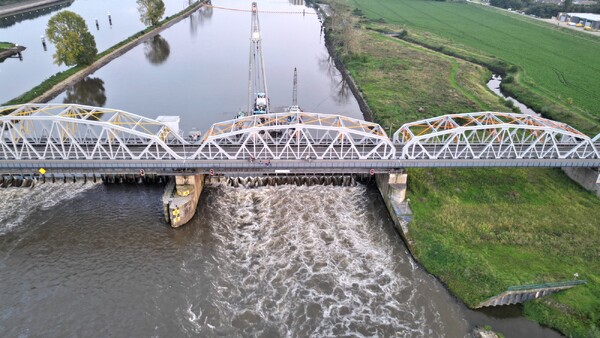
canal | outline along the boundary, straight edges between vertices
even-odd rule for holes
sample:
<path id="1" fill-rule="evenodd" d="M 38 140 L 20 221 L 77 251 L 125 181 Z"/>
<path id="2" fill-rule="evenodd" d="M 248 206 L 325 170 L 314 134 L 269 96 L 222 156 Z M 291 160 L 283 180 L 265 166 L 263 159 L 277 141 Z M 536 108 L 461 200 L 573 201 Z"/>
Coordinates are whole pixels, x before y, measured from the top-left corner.
<path id="1" fill-rule="evenodd" d="M 508 337 L 559 337 L 556 333 L 523 318 L 516 307 L 496 311 L 471 311 L 452 297 L 440 283 L 411 258 L 392 222 L 374 184 L 345 187 L 321 186 L 288 186 L 251 188 L 211 187 L 204 190 L 196 218 L 183 228 L 171 229 L 162 221 L 161 185 L 112 185 L 71 183 L 39 185 L 32 189 L 7 188 L 0 191 L 0 317 L 0 336 L 223 336 L 227 337 L 382 336 L 422 337 L 427 336 L 465 337 L 476 326 L 490 325 Z M 121 109 L 145 116 L 180 115 L 184 131 L 195 127 L 203 131 L 213 122 L 228 119 L 247 105 L 247 74 L 250 22 L 249 12 L 215 9 L 198 12 L 162 33 L 159 37 L 137 47 L 55 98 L 54 102 L 76 102 Z M 299 73 L 298 102 L 304 110 L 361 117 L 358 106 L 329 58 L 325 48 L 319 20 L 312 9 L 286 1 L 258 1 L 259 9 L 274 13 L 260 13 L 271 105 L 283 108 L 291 103 L 293 67 Z M 250 0 L 213 1 L 213 5 L 244 10 L 250 8 Z M 76 0 L 69 10 L 81 5 L 86 10 L 105 1 Z M 136 21 L 134 0 L 120 7 Z"/>

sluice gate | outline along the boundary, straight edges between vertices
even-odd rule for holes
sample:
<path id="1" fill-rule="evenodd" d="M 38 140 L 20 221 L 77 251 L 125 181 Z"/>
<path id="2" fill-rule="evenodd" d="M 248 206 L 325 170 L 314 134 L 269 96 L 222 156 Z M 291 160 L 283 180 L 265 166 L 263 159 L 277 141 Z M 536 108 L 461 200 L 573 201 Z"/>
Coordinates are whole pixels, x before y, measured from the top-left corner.
<path id="1" fill-rule="evenodd" d="M 335 174 L 329 175 L 274 175 L 252 176 L 211 176 L 206 178 L 206 185 L 222 185 L 236 187 L 251 188 L 268 186 L 294 185 L 299 186 L 315 186 L 319 185 L 328 186 L 354 186 L 364 182 L 368 182 L 374 178 L 370 175 L 356 174 L 339 175 Z"/>
<path id="2" fill-rule="evenodd" d="M 49 175 L 0 175 L 0 188 L 16 187 L 21 188 L 31 188 L 38 184 L 50 183 L 54 184 L 61 183 L 65 184 L 70 183 L 79 183 L 83 184 L 90 183 L 119 184 L 163 184 L 167 182 L 168 177 L 159 175 L 152 174 L 143 176 L 130 174 L 55 174 Z"/>

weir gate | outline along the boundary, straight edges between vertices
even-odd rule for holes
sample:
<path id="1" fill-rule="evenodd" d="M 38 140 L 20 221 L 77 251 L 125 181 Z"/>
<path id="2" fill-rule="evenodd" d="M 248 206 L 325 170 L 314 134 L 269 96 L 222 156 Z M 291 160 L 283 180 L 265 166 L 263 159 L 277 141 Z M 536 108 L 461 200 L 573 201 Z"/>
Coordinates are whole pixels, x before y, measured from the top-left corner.
<path id="1" fill-rule="evenodd" d="M 195 133 L 185 136 L 179 131 L 179 117 L 163 116 L 153 119 L 119 110 L 70 104 L 26 104 L 0 107 L 2 128 L 0 132 L 0 176 L 20 175 L 39 178 L 51 175 L 111 175 L 118 174 L 175 176 L 174 185 L 164 198 L 171 225 L 178 226 L 188 221 L 193 215 L 204 181 L 204 175 L 231 176 L 304 174 L 387 174 L 390 184 L 405 187 L 407 175 L 401 173 L 405 167 L 600 167 L 600 134 L 592 138 L 563 123 L 524 114 L 485 112 L 446 115 L 407 123 L 389 137 L 379 124 L 341 116 L 294 111 L 247 116 L 214 124 L 204 133 Z"/>

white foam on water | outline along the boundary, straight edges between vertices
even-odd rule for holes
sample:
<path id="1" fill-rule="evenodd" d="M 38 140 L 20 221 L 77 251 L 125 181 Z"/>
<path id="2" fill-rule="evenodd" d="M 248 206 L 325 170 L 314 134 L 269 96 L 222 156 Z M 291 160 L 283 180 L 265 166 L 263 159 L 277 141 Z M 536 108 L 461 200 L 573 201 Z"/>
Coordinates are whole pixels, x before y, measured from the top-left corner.
<path id="1" fill-rule="evenodd" d="M 216 224 L 211 224 L 211 236 L 216 242 L 216 251 L 210 264 L 215 276 L 209 301 L 214 308 L 210 317 L 211 327 L 194 325 L 196 333 L 208 333 L 207 329 L 216 328 L 227 335 L 256 336 L 393 336 L 413 337 L 431 335 L 431 326 L 440 327 L 440 316 L 435 314 L 435 304 L 421 299 L 414 285 L 416 276 L 402 276 L 398 271 L 398 264 L 411 265 L 406 270 L 414 272 L 417 268 L 408 257 L 395 255 L 392 251 L 399 243 L 383 233 L 381 218 L 373 217 L 365 187 L 281 186 L 250 189 L 238 188 L 218 188 L 206 211 L 215 215 Z M 198 315 L 188 309 L 187 319 L 193 323 L 203 322 L 202 313 Z"/>
<path id="2" fill-rule="evenodd" d="M 0 236 L 8 233 L 12 230 L 23 224 L 27 217 L 37 210 L 47 210 L 58 204 L 76 197 L 82 193 L 98 185 L 88 182 L 87 184 L 77 183 L 68 183 L 54 184 L 48 183 L 42 184 L 38 181 L 35 186 L 30 188 L 20 188 L 12 187 L 0 189 L 0 205 L 3 205 L 0 209 Z"/>

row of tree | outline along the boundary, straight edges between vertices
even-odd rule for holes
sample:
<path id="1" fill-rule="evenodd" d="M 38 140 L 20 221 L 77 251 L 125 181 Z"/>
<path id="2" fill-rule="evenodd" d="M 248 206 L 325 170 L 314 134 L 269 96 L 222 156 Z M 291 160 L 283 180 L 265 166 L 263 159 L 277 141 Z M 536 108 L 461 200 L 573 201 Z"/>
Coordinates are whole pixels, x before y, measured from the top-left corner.
<path id="1" fill-rule="evenodd" d="M 600 13 L 600 2 L 597 1 L 595 5 L 574 5 L 572 0 L 565 0 L 562 4 L 546 3 L 533 0 L 490 0 L 490 5 L 506 9 L 510 8 L 514 10 L 524 11 L 525 13 L 545 18 L 556 16 L 561 12 L 575 12 L 596 13 Z"/>
<path id="2" fill-rule="evenodd" d="M 54 62 L 59 65 L 64 64 L 67 66 L 80 65 L 88 65 L 93 62 L 97 54 L 97 49 L 95 40 L 93 36 L 89 31 L 84 19 L 76 13 L 69 11 L 63 11 L 52 16 L 48 23 L 46 31 L 46 35 L 49 41 L 55 44 L 56 52 L 54 55 Z M 140 19 L 146 26 L 153 26 L 157 24 L 164 14 L 165 8 L 164 4 L 162 0 L 137 0 L 138 10 L 140 14 Z"/>

